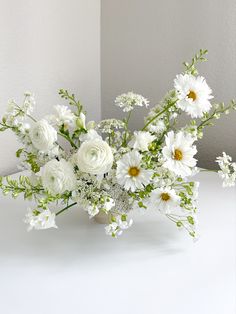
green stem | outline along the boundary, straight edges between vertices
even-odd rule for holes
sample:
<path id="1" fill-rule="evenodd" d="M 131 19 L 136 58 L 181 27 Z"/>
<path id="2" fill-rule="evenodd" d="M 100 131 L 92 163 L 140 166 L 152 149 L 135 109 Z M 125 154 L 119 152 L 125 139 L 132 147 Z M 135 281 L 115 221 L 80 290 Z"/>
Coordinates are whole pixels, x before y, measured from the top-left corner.
<path id="1" fill-rule="evenodd" d="M 77 146 L 76 145 L 70 137 L 62 133 L 58 132 L 58 134 L 67 140 L 68 140 L 72 147 L 77 148 Z"/>
<path id="2" fill-rule="evenodd" d="M 200 169 L 200 172 L 218 172 L 218 170 L 204 169 Z"/>
<path id="3" fill-rule="evenodd" d="M 77 204 L 76 202 L 74 203 L 73 203 L 65 207 L 56 213 L 56 217 L 57 216 L 64 212 L 64 211 Z"/>
<path id="4" fill-rule="evenodd" d="M 38 121 L 30 115 L 26 114 L 26 116 L 36 123 Z"/>
<path id="5" fill-rule="evenodd" d="M 126 119 L 125 120 L 125 132 L 123 141 L 123 145 L 124 147 L 127 143 L 128 126 L 129 121 L 131 116 L 132 111 L 129 111 L 129 112 Z"/>
<path id="6" fill-rule="evenodd" d="M 157 114 L 150 120 L 147 122 L 141 130 L 143 131 L 146 130 L 147 127 L 160 116 L 165 112 L 169 110 L 168 109 L 176 104 L 177 100 L 167 106 L 161 111 Z"/>

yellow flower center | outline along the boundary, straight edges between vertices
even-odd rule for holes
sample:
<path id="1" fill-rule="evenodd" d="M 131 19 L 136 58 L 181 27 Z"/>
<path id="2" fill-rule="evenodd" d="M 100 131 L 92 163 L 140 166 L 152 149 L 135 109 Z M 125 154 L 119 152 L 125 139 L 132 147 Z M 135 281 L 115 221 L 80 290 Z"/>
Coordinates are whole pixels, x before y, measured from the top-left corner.
<path id="1" fill-rule="evenodd" d="M 162 193 L 161 195 L 161 199 L 164 201 L 166 201 L 170 200 L 170 195 L 167 193 Z"/>
<path id="2" fill-rule="evenodd" d="M 190 90 L 187 96 L 187 97 L 193 99 L 191 100 L 195 101 L 197 97 L 196 93 L 192 90 Z"/>
<path id="3" fill-rule="evenodd" d="M 128 171 L 129 175 L 133 177 L 135 177 L 139 175 L 140 171 L 140 169 L 136 167 L 130 167 Z"/>
<path id="4" fill-rule="evenodd" d="M 174 157 L 174 159 L 179 161 L 183 159 L 183 154 L 181 150 L 177 149 L 175 149 L 173 157 Z"/>

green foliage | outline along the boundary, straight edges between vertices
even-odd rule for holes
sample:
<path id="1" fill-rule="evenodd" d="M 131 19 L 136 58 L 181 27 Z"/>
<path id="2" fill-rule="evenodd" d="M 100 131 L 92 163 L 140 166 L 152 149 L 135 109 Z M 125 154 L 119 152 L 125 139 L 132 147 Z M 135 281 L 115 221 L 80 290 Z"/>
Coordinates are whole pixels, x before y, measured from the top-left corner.
<path id="1" fill-rule="evenodd" d="M 192 58 L 191 63 L 185 62 L 183 63 L 185 67 L 185 73 L 187 74 L 198 75 L 198 70 L 196 68 L 197 63 L 202 62 L 208 61 L 207 60 L 206 56 L 208 52 L 207 50 L 199 49 L 201 50 L 197 53 L 196 53 L 194 57 Z"/>
<path id="2" fill-rule="evenodd" d="M 225 103 L 214 104 L 213 107 L 212 111 L 208 113 L 205 113 L 202 119 L 201 118 L 201 123 L 197 126 L 198 133 L 202 134 L 203 129 L 207 126 L 211 126 L 214 125 L 213 121 L 218 119 L 220 118 L 222 114 L 228 114 L 230 110 L 236 110 L 236 101 L 232 99 L 228 105 L 223 104 Z"/>
<path id="3" fill-rule="evenodd" d="M 74 94 L 70 94 L 67 90 L 63 89 L 60 89 L 59 92 L 59 94 L 63 99 L 68 100 L 69 104 L 69 105 L 74 106 L 77 108 L 77 111 L 78 117 L 83 110 L 83 107 L 79 100 L 76 100 L 76 99 Z"/>
<path id="4" fill-rule="evenodd" d="M 17 198 L 19 194 L 23 193 L 25 199 L 32 199 L 33 194 L 34 195 L 40 195 L 43 191 L 42 187 L 39 182 L 35 185 L 33 185 L 28 177 L 24 176 L 20 176 L 18 180 L 12 179 L 12 178 L 8 176 L 4 178 L 2 177 L 1 176 L 0 185 L 0 186 L 4 195 L 6 195 L 10 193 L 13 198 Z"/>

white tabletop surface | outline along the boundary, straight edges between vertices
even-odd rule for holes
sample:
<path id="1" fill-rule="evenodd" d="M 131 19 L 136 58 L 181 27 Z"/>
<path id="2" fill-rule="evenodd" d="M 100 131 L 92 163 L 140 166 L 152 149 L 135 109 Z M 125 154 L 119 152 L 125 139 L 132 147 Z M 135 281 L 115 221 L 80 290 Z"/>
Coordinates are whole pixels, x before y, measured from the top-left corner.
<path id="1" fill-rule="evenodd" d="M 235 300 L 236 296 L 236 194 L 235 188 L 223 189 L 216 174 L 201 173 L 198 177 L 201 183 L 200 187 L 199 212 L 201 238 L 195 244 L 186 233 L 178 231 L 172 223 L 160 217 L 158 213 L 150 212 L 143 216 L 134 215 L 134 225 L 118 239 L 113 239 L 105 235 L 103 226 L 88 219 L 87 214 L 75 208 L 57 218 L 58 229 L 27 232 L 22 220 L 28 205 L 21 199 L 13 200 L 8 197 L 0 196 L 0 314 L 45 314 L 49 313 L 88 314 L 109 313 L 140 314 L 236 314 Z"/>

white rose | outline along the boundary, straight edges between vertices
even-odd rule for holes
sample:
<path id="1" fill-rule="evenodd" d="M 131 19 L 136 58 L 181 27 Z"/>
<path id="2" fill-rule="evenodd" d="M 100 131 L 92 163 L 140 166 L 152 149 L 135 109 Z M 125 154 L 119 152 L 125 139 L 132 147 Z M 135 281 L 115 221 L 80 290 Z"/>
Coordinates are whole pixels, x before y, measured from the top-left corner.
<path id="1" fill-rule="evenodd" d="M 92 140 L 83 142 L 78 151 L 74 156 L 74 160 L 76 164 L 82 172 L 84 172 L 96 175 L 101 175 L 108 172 L 111 168 L 113 163 L 113 156 L 112 151 L 109 145 L 104 141 L 99 139 Z"/>
<path id="2" fill-rule="evenodd" d="M 57 194 L 61 194 L 68 190 L 68 191 L 72 191 L 76 186 L 76 178 L 74 172 L 74 170 L 72 164 L 63 159 L 59 161 L 55 159 L 50 161 L 43 167 L 41 176 L 42 180 L 43 187 L 48 190 L 51 194 L 55 195 Z"/>
<path id="3" fill-rule="evenodd" d="M 155 136 L 151 135 L 149 132 L 143 131 L 134 132 L 134 136 L 132 140 L 129 142 L 129 146 L 134 147 L 132 148 L 137 149 L 143 151 L 147 151 L 148 149 L 149 144 L 155 140 Z"/>
<path id="4" fill-rule="evenodd" d="M 57 139 L 57 133 L 55 129 L 45 120 L 41 120 L 35 124 L 30 130 L 30 137 L 34 147 L 41 151 L 48 151 L 53 148 L 54 144 Z"/>

